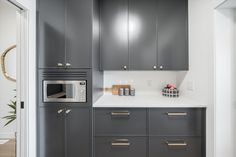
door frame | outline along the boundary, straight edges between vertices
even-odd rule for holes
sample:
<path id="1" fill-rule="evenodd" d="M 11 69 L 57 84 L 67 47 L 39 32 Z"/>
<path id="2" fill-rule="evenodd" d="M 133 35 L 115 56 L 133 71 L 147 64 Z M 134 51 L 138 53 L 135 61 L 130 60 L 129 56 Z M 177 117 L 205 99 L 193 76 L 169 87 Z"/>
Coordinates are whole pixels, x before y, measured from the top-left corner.
<path id="1" fill-rule="evenodd" d="M 16 14 L 17 18 L 17 42 L 16 40 L 17 46 L 17 81 L 16 86 L 17 92 L 16 90 L 17 100 L 17 123 L 16 144 L 16 157 L 24 157 L 26 152 L 27 132 L 26 126 L 27 122 L 27 117 L 26 115 L 27 111 L 27 107 L 22 108 L 21 105 L 27 105 L 23 103 L 25 102 L 26 90 L 25 89 L 26 81 L 26 75 L 27 63 L 27 52 L 26 48 L 27 46 L 27 37 L 26 39 L 27 33 L 27 12 L 24 12 L 26 11 L 20 9 Z"/>
<path id="2" fill-rule="evenodd" d="M 17 123 L 16 146 L 16 157 L 36 157 L 36 0 L 4 0 L 8 3 L 15 6 L 19 10 L 16 14 L 17 18 L 17 38 L 16 42 L 17 46 L 17 80 L 16 84 L 17 90 L 16 94 L 17 96 Z M 21 108 L 22 102 L 24 103 L 24 108 Z"/>

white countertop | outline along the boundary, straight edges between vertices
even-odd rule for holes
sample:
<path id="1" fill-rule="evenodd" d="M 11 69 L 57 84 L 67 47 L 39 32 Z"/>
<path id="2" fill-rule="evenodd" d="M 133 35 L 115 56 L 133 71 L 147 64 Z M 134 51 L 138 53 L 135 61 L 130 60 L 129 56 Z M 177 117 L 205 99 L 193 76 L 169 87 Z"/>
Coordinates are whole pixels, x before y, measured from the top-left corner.
<path id="1" fill-rule="evenodd" d="M 207 107 L 206 105 L 195 101 L 186 97 L 170 98 L 166 97 L 156 94 L 146 94 L 146 95 L 126 96 L 125 96 L 103 95 L 100 99 L 98 99 L 96 103 L 93 104 L 93 107 L 108 107 L 127 108 L 152 108 L 156 107 L 161 108 L 175 107 L 182 108 L 203 108 Z"/>

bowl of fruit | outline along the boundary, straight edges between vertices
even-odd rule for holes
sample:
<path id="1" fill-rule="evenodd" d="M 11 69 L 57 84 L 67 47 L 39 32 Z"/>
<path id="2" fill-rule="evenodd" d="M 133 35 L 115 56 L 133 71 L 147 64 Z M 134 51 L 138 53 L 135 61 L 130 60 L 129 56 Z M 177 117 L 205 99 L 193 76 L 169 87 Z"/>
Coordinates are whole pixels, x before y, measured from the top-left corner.
<path id="1" fill-rule="evenodd" d="M 176 98 L 179 97 L 179 91 L 175 85 L 171 84 L 167 84 L 162 90 L 162 95 L 166 97 Z"/>

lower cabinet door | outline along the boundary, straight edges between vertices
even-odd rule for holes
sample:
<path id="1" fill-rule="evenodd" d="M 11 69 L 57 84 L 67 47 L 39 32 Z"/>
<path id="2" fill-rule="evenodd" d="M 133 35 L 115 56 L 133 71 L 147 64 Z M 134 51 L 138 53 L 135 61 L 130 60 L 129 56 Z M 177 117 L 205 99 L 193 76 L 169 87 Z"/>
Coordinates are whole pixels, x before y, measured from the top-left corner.
<path id="1" fill-rule="evenodd" d="M 64 108 L 63 106 L 59 107 L 60 106 L 55 107 L 49 106 L 51 107 L 45 107 L 39 108 L 38 113 L 38 138 L 37 136 L 38 142 L 38 149 L 37 154 L 38 152 L 38 157 L 65 157 L 65 123 L 64 112 Z"/>
<path id="2" fill-rule="evenodd" d="M 76 107 L 72 107 L 74 108 L 67 107 L 66 112 L 65 110 L 66 124 L 66 152 L 67 156 L 65 157 L 90 157 L 92 148 L 91 145 L 91 135 L 92 137 L 91 130 L 91 110 L 90 108 Z"/>
<path id="3" fill-rule="evenodd" d="M 147 141 L 146 137 L 95 137 L 95 157 L 146 157 L 147 155 Z"/>
<path id="4" fill-rule="evenodd" d="M 201 137 L 150 137 L 149 150 L 149 157 L 193 157 L 205 157 L 202 150 L 202 142 Z"/>

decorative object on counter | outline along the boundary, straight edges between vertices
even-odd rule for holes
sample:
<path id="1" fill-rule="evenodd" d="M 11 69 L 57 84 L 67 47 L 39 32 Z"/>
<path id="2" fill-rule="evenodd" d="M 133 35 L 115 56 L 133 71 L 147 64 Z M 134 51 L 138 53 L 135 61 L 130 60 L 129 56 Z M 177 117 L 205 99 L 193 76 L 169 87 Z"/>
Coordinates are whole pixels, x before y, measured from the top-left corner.
<path id="1" fill-rule="evenodd" d="M 119 91 L 119 96 L 123 96 L 124 94 L 124 88 L 120 88 Z"/>
<path id="2" fill-rule="evenodd" d="M 176 98 L 174 97 L 179 97 L 179 91 L 176 87 L 176 86 L 171 84 L 167 84 L 166 87 L 165 86 L 162 90 L 162 95 L 167 97 L 171 97 Z"/>
<path id="3" fill-rule="evenodd" d="M 130 94 L 130 88 L 125 88 L 124 90 L 124 94 L 125 96 L 129 96 Z"/>
<path id="4" fill-rule="evenodd" d="M 129 85 L 112 85 L 112 95 L 119 95 L 119 89 L 121 88 L 125 88 L 123 89 L 128 88 L 130 89 L 132 87 Z"/>
<path id="5" fill-rule="evenodd" d="M 130 94 L 131 96 L 135 96 L 135 88 L 131 88 L 130 90 Z"/>
<path id="6" fill-rule="evenodd" d="M 119 91 L 119 96 L 135 96 L 135 89 L 133 88 L 120 88 Z"/>
<path id="7" fill-rule="evenodd" d="M 135 88 L 131 88 L 131 85 L 112 85 L 112 88 L 104 88 L 104 92 L 111 93 L 112 95 L 127 96 L 135 96 Z"/>

